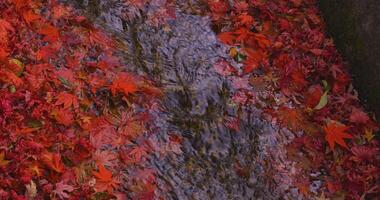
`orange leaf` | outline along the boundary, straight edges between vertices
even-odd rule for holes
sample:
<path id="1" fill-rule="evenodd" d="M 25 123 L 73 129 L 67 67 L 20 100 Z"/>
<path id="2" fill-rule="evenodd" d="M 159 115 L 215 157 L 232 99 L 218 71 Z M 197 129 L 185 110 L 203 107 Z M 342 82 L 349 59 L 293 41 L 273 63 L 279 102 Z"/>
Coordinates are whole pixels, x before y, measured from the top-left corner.
<path id="1" fill-rule="evenodd" d="M 118 77 L 113 81 L 111 87 L 110 85 L 110 89 L 113 95 L 117 94 L 115 93 L 118 92 L 122 92 L 125 96 L 129 96 L 128 95 L 136 92 L 137 90 L 136 82 L 135 78 L 131 75 L 126 73 L 119 73 Z"/>
<path id="2" fill-rule="evenodd" d="M 254 34 L 248 29 L 243 27 L 235 31 L 235 35 L 236 34 L 239 36 L 235 39 L 240 43 L 244 43 L 246 41 L 248 41 L 246 40 Z"/>
<path id="3" fill-rule="evenodd" d="M 59 38 L 59 30 L 55 27 L 49 24 L 45 24 L 40 28 L 38 32 L 46 37 L 43 39 L 46 41 L 56 42 Z"/>
<path id="4" fill-rule="evenodd" d="M 329 123 L 324 127 L 324 130 L 326 134 L 325 138 L 332 150 L 333 149 L 334 149 L 336 143 L 343 147 L 348 148 L 348 147 L 344 140 L 345 138 L 349 139 L 353 138 L 353 136 L 345 132 L 350 128 L 346 126 L 338 123 L 339 122 L 333 121 Z"/>
<path id="5" fill-rule="evenodd" d="M 29 24 L 33 23 L 34 22 L 38 22 L 36 21 L 40 20 L 40 15 L 36 14 L 31 10 L 27 11 L 22 13 L 24 14 L 22 14 L 25 21 Z"/>
<path id="6" fill-rule="evenodd" d="M 113 178 L 112 173 L 112 172 L 106 169 L 103 164 L 97 163 L 99 172 L 95 171 L 93 171 L 93 175 L 97 178 L 97 181 L 95 187 L 97 191 L 106 191 L 110 193 L 113 193 L 113 189 L 116 188 L 119 183 L 119 181 L 115 178 Z"/>
<path id="7" fill-rule="evenodd" d="M 103 182 L 108 182 L 112 181 L 112 172 L 108 170 L 103 166 L 105 165 L 99 164 L 98 165 L 99 172 L 94 171 L 93 173 L 94 175 L 98 180 L 98 181 Z"/>
<path id="8" fill-rule="evenodd" d="M 62 173 L 64 171 L 64 167 L 62 163 L 60 154 L 56 153 L 55 154 L 51 153 L 48 152 L 43 155 L 42 158 L 45 164 L 51 168 L 53 170 L 59 173 Z"/>
<path id="9" fill-rule="evenodd" d="M 3 19 L 0 19 L 0 31 L 12 31 L 13 33 L 14 29 L 13 26 L 7 21 Z"/>
<path id="10" fill-rule="evenodd" d="M 54 19 L 59 19 L 68 15 L 70 12 L 68 8 L 62 5 L 57 5 L 53 7 L 53 10 L 52 14 L 54 15 L 52 15 Z"/>
<path id="11" fill-rule="evenodd" d="M 247 13 L 245 12 L 241 14 L 238 17 L 238 22 L 248 27 L 252 26 L 253 22 L 254 22 L 254 18 L 250 15 Z"/>
<path id="12" fill-rule="evenodd" d="M 52 112 L 52 114 L 57 121 L 57 122 L 66 126 L 70 126 L 73 122 L 74 115 L 73 114 L 70 110 L 66 109 L 57 109 Z"/>
<path id="13" fill-rule="evenodd" d="M 57 105 L 62 105 L 63 103 L 63 108 L 66 109 L 71 107 L 69 106 L 74 106 L 74 108 L 78 108 L 78 100 L 76 96 L 65 92 L 60 92 L 62 93 L 58 94 L 56 103 L 54 104 Z"/>
<path id="14" fill-rule="evenodd" d="M 22 78 L 21 80 L 16 74 L 9 70 L 3 69 L 5 70 L 0 70 L 0 81 L 2 81 L 8 83 L 14 84 L 15 86 L 19 86 L 23 84 Z"/>
<path id="15" fill-rule="evenodd" d="M 235 44 L 234 43 L 235 38 L 236 38 L 232 32 L 223 32 L 225 33 L 220 33 L 218 36 L 219 40 L 226 44 L 231 45 Z"/>
<path id="16" fill-rule="evenodd" d="M 3 48 L 5 47 L 0 47 L 0 61 L 5 60 L 9 54 L 7 50 L 5 49 Z"/>
<path id="17" fill-rule="evenodd" d="M 263 59 L 265 55 L 264 54 L 261 50 L 255 50 L 251 48 L 244 48 L 244 51 L 247 56 L 247 60 L 245 61 L 245 65 L 243 70 L 244 70 L 245 73 L 249 73 L 253 71 L 254 69 L 258 68 L 260 63 Z"/>

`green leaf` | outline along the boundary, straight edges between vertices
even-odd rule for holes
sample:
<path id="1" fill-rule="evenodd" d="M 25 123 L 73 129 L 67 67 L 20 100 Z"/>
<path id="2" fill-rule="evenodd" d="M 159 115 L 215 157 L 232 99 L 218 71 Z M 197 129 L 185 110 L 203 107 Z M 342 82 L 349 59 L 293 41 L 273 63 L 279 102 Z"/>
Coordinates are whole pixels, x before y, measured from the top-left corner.
<path id="1" fill-rule="evenodd" d="M 243 62 L 246 58 L 246 56 L 242 54 L 238 53 L 237 52 L 236 60 L 238 63 Z"/>
<path id="2" fill-rule="evenodd" d="M 62 84 L 68 87 L 71 87 L 72 85 L 69 81 L 64 78 L 60 76 L 58 78 L 61 82 Z"/>
<path id="3" fill-rule="evenodd" d="M 43 123 L 41 121 L 37 120 L 31 120 L 27 123 L 28 127 L 33 128 L 39 128 L 43 126 Z"/>
<path id="4" fill-rule="evenodd" d="M 14 93 L 16 92 L 16 87 L 14 85 L 10 85 L 12 86 L 9 86 L 9 92 Z"/>
<path id="5" fill-rule="evenodd" d="M 322 80 L 322 84 L 325 91 L 329 91 L 331 88 L 327 81 L 326 80 Z"/>
<path id="6" fill-rule="evenodd" d="M 319 102 L 318 105 L 314 107 L 315 110 L 319 110 L 323 108 L 327 105 L 328 101 L 328 91 L 326 91 L 321 97 Z"/>
<path id="7" fill-rule="evenodd" d="M 18 77 L 19 75 L 19 77 L 23 74 L 25 66 L 24 65 L 20 60 L 13 58 L 12 60 L 11 58 L 9 62 L 14 64 L 18 66 L 18 69 L 16 71 L 18 72 L 15 72 Z"/>

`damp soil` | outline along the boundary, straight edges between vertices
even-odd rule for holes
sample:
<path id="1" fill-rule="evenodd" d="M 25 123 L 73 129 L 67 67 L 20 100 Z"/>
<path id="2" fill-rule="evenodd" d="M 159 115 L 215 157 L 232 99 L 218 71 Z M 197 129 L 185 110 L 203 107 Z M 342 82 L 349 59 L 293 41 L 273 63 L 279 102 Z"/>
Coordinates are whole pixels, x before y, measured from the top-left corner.
<path id="1" fill-rule="evenodd" d="M 300 199 L 302 198 L 283 181 L 290 175 L 286 173 L 291 163 L 287 163 L 284 148 L 285 144 L 295 135 L 285 130 L 280 130 L 264 120 L 260 109 L 251 106 L 239 107 L 230 99 L 235 90 L 231 85 L 231 80 L 217 73 L 213 66 L 218 60 L 223 59 L 233 63 L 229 58 L 226 47 L 218 41 L 215 34 L 211 28 L 211 22 L 207 17 L 195 15 L 177 8 L 176 13 L 176 18 L 168 20 L 164 26 L 155 26 L 147 22 L 144 13 L 132 20 L 124 20 L 121 16 L 123 11 L 118 1 L 87 0 L 79 1 L 70 1 L 66 0 L 84 13 L 95 23 L 108 33 L 112 34 L 120 43 L 120 54 L 129 70 L 146 77 L 154 82 L 164 93 L 159 103 L 159 108 L 151 112 L 152 118 L 151 126 L 154 131 L 153 136 L 159 143 L 169 142 L 169 137 L 175 135 L 180 136 L 182 140 L 179 150 L 164 156 L 158 153 L 153 153 L 149 159 L 149 166 L 154 169 L 157 176 L 157 196 L 167 199 L 216 199 L 220 200 L 229 199 Z M 239 130 L 228 128 L 226 119 L 240 118 Z M 284 169 L 279 173 L 279 168 Z"/>

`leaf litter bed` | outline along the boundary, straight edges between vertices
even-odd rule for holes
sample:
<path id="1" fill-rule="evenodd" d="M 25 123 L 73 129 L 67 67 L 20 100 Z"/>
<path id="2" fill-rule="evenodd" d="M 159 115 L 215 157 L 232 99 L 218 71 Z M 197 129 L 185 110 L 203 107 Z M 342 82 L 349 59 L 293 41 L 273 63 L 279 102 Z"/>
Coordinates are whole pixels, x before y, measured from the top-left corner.
<path id="1" fill-rule="evenodd" d="M 150 45 L 142 42 L 144 36 L 129 37 L 136 40 L 132 46 L 119 41 L 103 32 L 72 8 L 54 1 L 24 0 L 8 0 L 0 2 L 0 78 L 2 99 L 0 104 L 1 140 L 0 166 L 1 174 L 0 197 L 4 199 L 166 199 L 174 198 L 217 199 L 280 199 L 376 199 L 379 195 L 379 145 L 375 132 L 379 129 L 373 118 L 364 111 L 352 86 L 343 61 L 333 45 L 333 41 L 327 37 L 314 0 L 224 1 L 114 1 L 118 8 L 116 24 L 126 22 L 134 24 L 140 19 L 154 30 L 164 30 L 164 36 L 172 33 L 171 21 L 183 19 L 177 12 L 205 16 L 191 20 L 210 19 L 202 25 L 211 26 L 224 46 L 224 56 L 211 60 L 214 68 L 202 73 L 209 73 L 230 87 L 226 97 L 228 106 L 219 111 L 219 125 L 208 129 L 227 129 L 216 134 L 227 133 L 235 140 L 240 137 L 240 153 L 257 145 L 244 146 L 244 141 L 251 139 L 253 129 L 247 129 L 250 125 L 264 129 L 264 134 L 252 140 L 273 144 L 257 149 L 264 152 L 259 160 L 246 157 L 230 160 L 233 178 L 220 188 L 214 187 L 225 180 L 224 176 L 199 190 L 216 189 L 213 195 L 202 196 L 198 189 L 195 194 L 178 192 L 173 195 L 168 195 L 177 182 L 172 183 L 172 188 L 164 188 L 168 169 L 157 160 L 156 156 L 175 160 L 179 157 L 197 159 L 207 165 L 195 164 L 200 168 L 214 168 L 226 165 L 211 165 L 220 162 L 215 155 L 186 157 L 187 148 L 196 148 L 186 143 L 206 140 L 214 135 L 199 129 L 214 115 L 199 115 L 209 110 L 183 110 L 183 101 L 178 111 L 168 110 L 176 105 L 167 100 L 187 90 L 179 90 L 173 85 L 163 83 L 160 76 L 172 77 L 169 72 L 155 73 L 154 69 L 140 60 L 154 56 L 140 51 Z M 276 196 L 255 192 L 242 195 L 247 189 L 242 190 L 252 177 L 263 177 L 259 182 L 265 191 L 289 185 Z M 207 176 L 199 169 L 194 171 L 174 163 L 169 166 L 186 174 L 190 172 L 199 176 Z M 135 58 L 131 63 L 139 69 L 129 68 L 122 56 Z M 206 101 L 197 102 L 201 108 L 210 108 L 206 97 L 195 97 Z M 179 112 L 185 120 L 175 123 L 171 114 Z M 235 189 L 226 196 L 215 196 L 215 193 L 223 193 L 229 186 Z M 155 113 L 169 113 L 163 123 Z M 290 188 L 298 192 L 297 197 L 285 195 Z M 167 121 L 175 125 L 174 129 L 162 127 Z M 180 178 L 192 183 L 191 174 Z M 257 162 L 261 169 L 257 171 L 250 166 Z M 252 125 L 261 118 L 263 126 Z M 201 143 L 205 148 L 216 141 Z M 159 142 L 156 135 L 161 135 L 165 139 Z M 151 122 L 158 123 L 159 132 Z M 253 111 L 254 119 L 246 114 Z M 177 190 L 190 190 L 185 188 L 174 187 Z M 188 120 L 184 115 L 193 113 Z M 267 126 L 272 127 L 267 135 Z M 266 137 L 275 137 L 274 142 Z M 169 106 L 159 106 L 168 102 Z M 135 55 L 129 55 L 132 49 Z M 212 89 L 208 94 L 216 93 Z"/>

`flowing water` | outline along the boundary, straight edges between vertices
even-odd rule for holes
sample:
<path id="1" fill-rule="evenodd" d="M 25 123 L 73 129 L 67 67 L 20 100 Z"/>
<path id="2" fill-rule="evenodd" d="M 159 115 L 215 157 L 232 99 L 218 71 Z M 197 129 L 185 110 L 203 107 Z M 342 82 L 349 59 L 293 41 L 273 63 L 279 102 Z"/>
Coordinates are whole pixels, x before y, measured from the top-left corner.
<path id="1" fill-rule="evenodd" d="M 291 163 L 286 161 L 283 147 L 293 134 L 272 126 L 262 118 L 260 109 L 252 107 L 239 107 L 231 99 L 234 90 L 229 79 L 217 73 L 213 66 L 218 60 L 223 59 L 233 63 L 226 52 L 227 48 L 219 42 L 211 28 L 211 23 L 208 18 L 185 13 L 177 9 L 176 18 L 168 20 L 167 25 L 161 28 L 151 24 L 143 16 L 137 17 L 132 20 L 124 20 L 120 18 L 123 11 L 117 1 L 86 0 L 75 2 L 75 6 L 82 8 L 87 15 L 96 23 L 102 26 L 104 30 L 113 34 L 126 48 L 121 54 L 129 69 L 154 81 L 164 92 L 159 108 L 152 112 L 153 118 L 152 126 L 155 131 L 153 136 L 155 140 L 162 143 L 169 142 L 169 136 L 177 135 L 183 138 L 180 148 L 165 156 L 153 153 L 149 161 L 150 166 L 156 171 L 158 184 L 157 194 L 165 199 L 300 199 L 286 184 L 286 180 Z M 240 120 L 239 130 L 228 128 L 226 119 L 234 118 L 238 116 Z"/>

